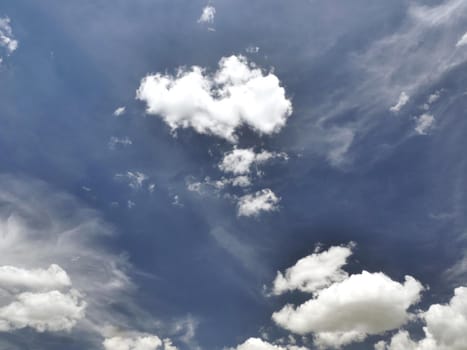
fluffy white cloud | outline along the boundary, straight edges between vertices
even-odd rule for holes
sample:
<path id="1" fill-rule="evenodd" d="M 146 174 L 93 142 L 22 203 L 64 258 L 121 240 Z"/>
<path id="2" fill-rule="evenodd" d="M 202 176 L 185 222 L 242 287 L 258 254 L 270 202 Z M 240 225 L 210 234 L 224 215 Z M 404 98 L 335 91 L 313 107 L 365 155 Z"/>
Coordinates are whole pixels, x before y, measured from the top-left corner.
<path id="1" fill-rule="evenodd" d="M 155 350 L 159 349 L 164 344 L 159 337 L 152 335 L 142 335 L 135 337 L 126 337 L 118 336 L 106 339 L 104 341 L 103 345 L 106 350 Z"/>
<path id="2" fill-rule="evenodd" d="M 9 331 L 29 327 L 33 328 L 40 332 L 49 331 L 69 331 L 84 315 L 86 304 L 81 298 L 79 292 L 72 290 L 66 294 L 59 291 L 53 291 L 38 293 L 25 292 L 16 296 L 16 300 L 8 305 L 0 307 L 0 331 Z"/>
<path id="3" fill-rule="evenodd" d="M 204 7 L 201 15 L 199 19 L 198 18 L 198 23 L 213 23 L 216 12 L 216 9 L 211 5 L 207 5 L 209 6 Z"/>
<path id="4" fill-rule="evenodd" d="M 276 196 L 272 190 L 268 189 L 264 189 L 253 194 L 248 194 L 241 197 L 238 200 L 237 207 L 238 205 L 238 216 L 246 216 L 248 217 L 257 215 L 261 212 L 266 212 L 275 211 L 278 209 L 277 205 L 281 199 Z"/>
<path id="5" fill-rule="evenodd" d="M 298 290 L 311 293 L 328 286 L 335 282 L 341 281 L 348 277 L 348 273 L 341 269 L 347 262 L 348 257 L 352 254 L 352 246 L 343 247 L 335 246 L 323 252 L 313 254 L 301 259 L 293 266 L 287 269 L 284 273 L 278 272 L 273 284 L 273 294 L 278 295 L 288 291 Z"/>
<path id="6" fill-rule="evenodd" d="M 12 266 L 0 266 L 0 289 L 5 289 L 10 291 L 21 290 L 41 290 L 60 289 L 71 286 L 71 281 L 67 273 L 59 265 L 52 264 L 47 270 L 43 269 L 35 269 L 29 270 Z"/>
<path id="7" fill-rule="evenodd" d="M 460 47 L 466 45 L 467 45 L 467 33 L 465 33 L 459 40 L 456 44 L 456 47 Z"/>
<path id="8" fill-rule="evenodd" d="M 338 348 L 353 342 L 362 341 L 369 335 L 379 334 L 389 330 L 397 329 L 406 323 L 412 316 L 408 311 L 409 307 L 413 305 L 419 301 L 423 286 L 411 276 L 406 276 L 403 283 L 396 282 L 382 273 L 371 273 L 364 271 L 359 274 L 349 275 L 341 269 L 346 262 L 352 251 L 350 247 L 333 247 L 321 253 L 316 253 L 298 261 L 296 265 L 286 271 L 285 275 L 279 273 L 274 282 L 273 290 L 277 295 L 289 290 L 299 290 L 312 293 L 314 297 L 297 307 L 289 304 L 273 314 L 272 318 L 276 324 L 288 330 L 301 335 L 312 334 L 316 345 L 321 348 L 333 347 Z"/>
<path id="9" fill-rule="evenodd" d="M 280 157 L 286 159 L 287 159 L 287 155 L 284 153 L 279 153 L 264 151 L 257 153 L 251 148 L 247 149 L 235 149 L 229 152 L 225 153 L 223 159 L 219 165 L 219 169 L 226 173 L 232 173 L 238 175 L 249 174 L 253 165 L 258 165 L 266 162 L 271 159 Z"/>
<path id="10" fill-rule="evenodd" d="M 10 54 L 16 50 L 18 46 L 18 41 L 14 39 L 12 29 L 10 23 L 10 19 L 7 17 L 3 17 L 5 18 L 0 18 L 0 47 L 4 47 L 6 50 L 8 54 Z"/>
<path id="11" fill-rule="evenodd" d="M 404 106 L 407 104 L 410 98 L 409 97 L 405 92 L 402 92 L 399 97 L 398 101 L 395 105 L 390 108 L 390 111 L 395 113 L 399 112 L 402 108 Z"/>
<path id="12" fill-rule="evenodd" d="M 415 129 L 416 133 L 420 134 L 421 135 L 425 135 L 428 133 L 429 129 L 431 129 L 435 121 L 435 119 L 433 115 L 424 113 L 420 116 L 416 118 L 416 124 Z"/>
<path id="13" fill-rule="evenodd" d="M 306 348 L 293 345 L 280 345 L 272 344 L 261 339 L 257 338 L 249 338 L 248 340 L 234 348 L 229 349 L 232 350 L 307 350 Z"/>
<path id="14" fill-rule="evenodd" d="M 413 341 L 407 331 L 401 331 L 392 338 L 389 344 L 382 342 L 376 344 L 375 349 L 378 350 L 465 350 L 467 343 L 467 287 L 460 287 L 455 289 L 454 295 L 448 304 L 444 305 L 438 304 L 431 305 L 428 311 L 424 312 L 420 315 L 421 319 L 425 321 L 426 325 L 424 328 L 425 337 L 418 341 Z"/>
<path id="15" fill-rule="evenodd" d="M 220 59 L 218 71 L 211 75 L 206 72 L 203 68 L 196 66 L 189 68 L 180 67 L 175 75 L 157 73 L 146 76 L 142 81 L 136 95 L 137 99 L 147 103 L 147 113 L 160 116 L 164 121 L 174 131 L 179 128 L 193 128 L 197 133 L 215 135 L 231 142 L 237 142 L 236 130 L 244 124 L 260 134 L 272 134 L 278 132 L 285 124 L 292 111 L 292 104 L 286 97 L 284 88 L 280 86 L 279 78 L 271 72 L 265 74 L 261 69 L 248 62 L 244 56 L 232 56 Z"/>

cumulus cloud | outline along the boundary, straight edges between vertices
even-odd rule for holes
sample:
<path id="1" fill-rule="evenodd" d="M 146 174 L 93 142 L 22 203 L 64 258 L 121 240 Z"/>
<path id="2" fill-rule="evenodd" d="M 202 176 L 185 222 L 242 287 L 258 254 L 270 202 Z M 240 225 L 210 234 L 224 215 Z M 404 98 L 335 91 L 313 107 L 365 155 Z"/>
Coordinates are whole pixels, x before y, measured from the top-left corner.
<path id="1" fill-rule="evenodd" d="M 270 343 L 258 338 L 249 338 L 248 340 L 234 348 L 229 349 L 232 350 L 307 350 L 307 348 L 294 345 L 279 345 Z"/>
<path id="2" fill-rule="evenodd" d="M 78 320 L 83 319 L 86 306 L 86 302 L 82 300 L 79 293 L 75 290 L 65 293 L 55 290 L 50 292 L 37 293 L 25 292 L 16 296 L 16 300 L 8 305 L 0 307 L 0 331 L 9 331 L 29 327 L 33 328 L 39 332 L 52 331 L 69 331 L 74 327 Z"/>
<path id="3" fill-rule="evenodd" d="M 398 101 L 397 102 L 394 106 L 390 107 L 390 111 L 395 113 L 399 112 L 402 108 L 404 106 L 407 104 L 410 98 L 409 97 L 405 92 L 402 92 L 399 97 Z"/>
<path id="4" fill-rule="evenodd" d="M 167 125 L 174 131 L 179 128 L 192 128 L 198 133 L 218 136 L 234 143 L 238 141 L 237 129 L 242 126 L 247 126 L 261 135 L 268 135 L 278 132 L 285 124 L 292 111 L 291 102 L 286 98 L 285 90 L 280 84 L 278 77 L 271 72 L 264 72 L 253 64 L 248 62 L 244 56 L 232 56 L 220 59 L 218 70 L 212 74 L 207 73 L 205 69 L 195 66 L 190 68 L 180 67 L 175 75 L 157 73 L 144 77 L 135 97 L 147 104 L 146 113 L 160 116 Z"/>
<path id="5" fill-rule="evenodd" d="M 149 334 L 139 333 L 128 333 L 126 334 L 113 336 L 105 339 L 103 345 L 105 350 L 178 350 L 172 343 L 170 339 L 161 340 L 158 336 Z"/>
<path id="6" fill-rule="evenodd" d="M 405 281 L 401 283 L 394 280 L 382 273 L 372 273 L 364 271 L 358 274 L 349 275 L 341 269 L 346 262 L 351 253 L 352 245 L 345 247 L 333 247 L 321 253 L 316 253 L 298 261 L 296 265 L 286 271 L 285 275 L 279 273 L 274 282 L 274 292 L 279 295 L 288 290 L 299 290 L 312 293 L 312 298 L 299 306 L 287 305 L 272 315 L 273 321 L 283 328 L 300 335 L 313 334 L 314 344 L 321 348 L 333 347 L 338 348 L 353 342 L 362 341 L 369 335 L 381 334 L 386 331 L 397 329 L 406 323 L 413 316 L 407 309 L 419 301 L 423 286 L 411 276 L 406 276 Z"/>
<path id="7" fill-rule="evenodd" d="M 437 304 L 431 305 L 427 311 L 420 314 L 420 318 L 425 322 L 424 332 L 426 336 L 418 341 L 412 340 L 408 332 L 403 330 L 394 335 L 389 343 L 382 341 L 375 345 L 375 350 L 462 350 L 466 349 L 467 339 L 467 287 L 460 287 L 455 289 L 454 295 L 448 304 Z"/>
<path id="8" fill-rule="evenodd" d="M 264 151 L 257 153 L 251 148 L 247 149 L 235 149 L 229 152 L 225 153 L 223 158 L 219 165 L 219 169 L 226 173 L 231 173 L 239 175 L 249 174 L 253 165 L 258 165 L 266 162 L 271 159 L 281 157 L 287 159 L 287 155 L 284 153 L 279 153 Z"/>
<path id="9" fill-rule="evenodd" d="M 0 18 L 0 47 L 6 48 L 5 49 L 8 55 L 9 54 L 10 54 L 16 50 L 18 46 L 18 41 L 14 39 L 13 33 L 12 30 L 10 23 L 10 18 L 6 17 L 2 17 L 4 18 Z"/>
<path id="10" fill-rule="evenodd" d="M 208 23 L 210 24 L 214 22 L 215 15 L 216 13 L 216 9 L 211 5 L 207 5 L 209 6 L 204 7 L 201 15 L 198 20 L 198 23 Z"/>
<path id="11" fill-rule="evenodd" d="M 126 107 L 124 106 L 120 107 L 118 107 L 113 113 L 114 116 L 119 116 L 123 115 L 126 111 Z"/>
<path id="12" fill-rule="evenodd" d="M 420 116 L 416 118 L 416 122 L 415 131 L 420 135 L 426 135 L 431 128 L 432 128 L 435 121 L 435 120 L 434 116 L 430 114 L 425 113 Z"/>
<path id="13" fill-rule="evenodd" d="M 264 189 L 253 194 L 248 194 L 243 196 L 238 199 L 237 208 L 238 206 L 238 216 L 244 216 L 248 217 L 255 216 L 262 212 L 269 212 L 278 210 L 278 205 L 280 198 L 276 196 L 272 190 L 268 189 Z"/>
<path id="14" fill-rule="evenodd" d="M 66 271 L 56 264 L 52 264 L 48 269 L 35 269 L 29 270 L 12 266 L 0 266 L 0 288 L 11 291 L 27 289 L 28 290 L 41 290 L 60 289 L 71 286 L 71 281 Z"/>
<path id="15" fill-rule="evenodd" d="M 317 252 L 299 260 L 295 265 L 287 269 L 284 273 L 278 272 L 273 284 L 273 294 L 279 295 L 289 291 L 298 290 L 311 293 L 328 286 L 333 283 L 341 281 L 348 277 L 348 273 L 341 269 L 347 262 L 347 260 L 352 253 L 352 245 L 342 247 L 338 246 L 332 247 L 323 252 Z"/>

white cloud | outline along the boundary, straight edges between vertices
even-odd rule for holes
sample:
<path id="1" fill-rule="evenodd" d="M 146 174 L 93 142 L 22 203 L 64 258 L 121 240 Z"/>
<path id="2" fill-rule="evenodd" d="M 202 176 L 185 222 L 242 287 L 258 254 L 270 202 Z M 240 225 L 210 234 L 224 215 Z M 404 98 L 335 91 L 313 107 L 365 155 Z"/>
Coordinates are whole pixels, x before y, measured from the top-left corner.
<path id="1" fill-rule="evenodd" d="M 281 157 L 287 159 L 287 155 L 283 153 L 272 153 L 264 150 L 259 153 L 255 153 L 255 151 L 251 148 L 249 149 L 235 149 L 232 151 L 225 153 L 223 158 L 219 165 L 220 170 L 226 173 L 231 173 L 239 175 L 249 174 L 253 165 L 258 165 L 266 162 L 271 159 Z"/>
<path id="2" fill-rule="evenodd" d="M 416 124 L 415 129 L 416 133 L 420 134 L 421 135 L 426 135 L 427 133 L 432 127 L 435 121 L 435 119 L 433 115 L 424 113 L 420 116 L 416 118 Z"/>
<path id="3" fill-rule="evenodd" d="M 150 178 L 145 174 L 137 171 L 133 172 L 134 171 L 128 171 L 124 174 L 116 174 L 115 177 L 118 178 L 123 178 L 127 180 L 128 182 L 129 187 L 135 190 L 138 190 L 143 188 L 143 184 Z"/>
<path id="4" fill-rule="evenodd" d="M 405 92 L 402 92 L 399 97 L 398 101 L 394 106 L 390 107 L 390 111 L 395 113 L 399 112 L 402 108 L 404 106 L 407 104 L 410 98 L 409 97 Z"/>
<path id="5" fill-rule="evenodd" d="M 287 269 L 284 273 L 278 272 L 273 284 L 273 294 L 279 295 L 289 291 L 298 290 L 311 293 L 328 286 L 335 282 L 343 281 L 348 275 L 342 268 L 347 262 L 348 257 L 352 254 L 352 246 L 341 247 L 336 245 L 323 252 L 315 253 L 301 259 L 293 266 Z"/>
<path id="6" fill-rule="evenodd" d="M 267 212 L 274 211 L 278 210 L 277 204 L 280 202 L 280 198 L 276 196 L 272 190 L 268 189 L 264 189 L 253 194 L 245 195 L 239 198 L 237 205 L 238 205 L 238 216 L 257 216 L 261 212 Z"/>
<path id="7" fill-rule="evenodd" d="M 123 147 L 126 146 L 132 145 L 133 142 L 132 141 L 129 137 L 118 137 L 112 136 L 109 141 L 108 145 L 109 149 L 114 150 L 115 150 L 118 145 L 123 146 Z"/>
<path id="8" fill-rule="evenodd" d="M 154 335 L 146 334 L 135 334 L 137 335 L 116 336 L 109 338 L 105 339 L 103 343 L 105 350 L 163 350 L 161 349 L 168 350 L 177 349 L 174 347 L 170 347 L 171 343 L 169 340 L 163 341 L 158 337 Z M 169 345 L 169 347 L 165 347 L 165 343 Z"/>
<path id="9" fill-rule="evenodd" d="M 213 23 L 215 18 L 216 10 L 213 6 L 209 5 L 205 7 L 204 8 L 200 17 L 198 20 L 198 23 Z"/>
<path id="10" fill-rule="evenodd" d="M 7 17 L 3 17 L 5 18 L 0 18 L 0 47 L 4 47 L 6 50 L 8 54 L 10 54 L 16 50 L 18 46 L 18 41 L 14 39 L 13 33 L 12 30 L 10 23 L 10 19 Z"/>
<path id="11" fill-rule="evenodd" d="M 285 91 L 276 75 L 271 72 L 265 73 L 254 65 L 249 63 L 245 57 L 236 55 L 220 59 L 218 71 L 211 75 L 203 68 L 196 66 L 189 68 L 180 67 L 175 75 L 163 74 L 159 73 L 146 76 L 142 81 L 137 93 L 136 98 L 147 103 L 147 113 L 160 116 L 164 121 L 174 131 L 179 128 L 193 128 L 197 133 L 219 136 L 231 142 L 238 142 L 237 129 L 244 125 L 249 127 L 261 135 L 269 135 L 277 132 L 286 124 L 287 118 L 292 114 L 292 105 L 285 95 Z"/>
<path id="12" fill-rule="evenodd" d="M 389 344 L 385 342 L 381 342 L 376 345 L 374 349 L 382 350 L 465 350 L 467 342 L 467 287 L 460 287 L 455 289 L 454 295 L 448 304 L 444 305 L 440 304 L 431 305 L 428 311 L 421 313 L 420 318 L 426 322 L 424 329 L 425 337 L 417 341 L 412 340 L 407 331 L 401 331 L 392 338 Z"/>
<path id="13" fill-rule="evenodd" d="M 349 275 L 341 269 L 351 252 L 350 247 L 333 247 L 321 254 L 316 253 L 302 260 L 286 272 L 285 277 L 279 274 L 274 283 L 274 291 L 280 294 L 288 290 L 296 289 L 312 293 L 314 297 L 297 307 L 289 304 L 273 314 L 272 318 L 276 324 L 294 333 L 302 335 L 312 334 L 316 345 L 320 348 L 334 347 L 338 348 L 353 342 L 362 341 L 369 335 L 380 334 L 390 330 L 397 329 L 406 323 L 413 316 L 408 312 L 408 308 L 419 301 L 423 286 L 411 276 L 406 276 L 403 283 L 396 282 L 382 273 L 371 273 L 364 271 L 359 274 Z"/>
<path id="14" fill-rule="evenodd" d="M 295 345 L 279 345 L 270 343 L 258 338 L 249 338 L 248 340 L 234 348 L 229 349 L 232 350 L 308 350 L 304 347 L 300 347 Z"/>
<path id="15" fill-rule="evenodd" d="M 456 44 L 456 47 L 459 47 L 467 45 L 467 33 L 465 33 L 459 40 Z"/>
<path id="16" fill-rule="evenodd" d="M 40 290 L 60 289 L 71 286 L 71 281 L 67 273 L 59 265 L 52 264 L 47 270 L 39 269 L 28 270 L 12 266 L 0 266 L 0 289 L 5 289 L 9 291 L 21 289 L 22 290 Z"/>
<path id="17" fill-rule="evenodd" d="M 81 298 L 79 293 L 74 290 L 64 293 L 55 290 L 50 292 L 37 293 L 25 292 L 16 296 L 16 300 L 10 304 L 0 308 L 0 331 L 9 331 L 29 327 L 33 328 L 40 332 L 49 331 L 59 331 L 70 330 L 74 327 L 78 320 L 82 319 L 84 315 L 86 304 Z"/>
<path id="18" fill-rule="evenodd" d="M 126 111 L 126 107 L 124 106 L 120 107 L 118 107 L 113 113 L 114 116 L 119 116 L 123 115 Z"/>

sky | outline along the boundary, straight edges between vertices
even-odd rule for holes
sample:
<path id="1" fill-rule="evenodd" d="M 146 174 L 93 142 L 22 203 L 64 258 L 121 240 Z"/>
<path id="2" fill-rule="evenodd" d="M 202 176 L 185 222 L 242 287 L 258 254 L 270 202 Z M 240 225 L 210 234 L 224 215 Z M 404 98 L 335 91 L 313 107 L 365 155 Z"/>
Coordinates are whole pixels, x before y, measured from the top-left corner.
<path id="1" fill-rule="evenodd" d="M 0 5 L 0 350 L 306 350 L 339 349 L 410 350 L 467 350 L 467 161 L 465 156 L 467 125 L 467 3 L 463 0 L 293 0 L 131 0 L 4 1 Z"/>

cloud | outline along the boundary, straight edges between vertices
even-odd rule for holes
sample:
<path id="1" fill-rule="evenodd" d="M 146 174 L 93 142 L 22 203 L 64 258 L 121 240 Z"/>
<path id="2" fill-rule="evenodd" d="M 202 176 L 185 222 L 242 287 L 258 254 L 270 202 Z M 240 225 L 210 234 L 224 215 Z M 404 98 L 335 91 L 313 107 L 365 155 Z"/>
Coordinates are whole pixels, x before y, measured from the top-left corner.
<path id="1" fill-rule="evenodd" d="M 460 287 L 455 289 L 454 295 L 448 304 L 444 305 L 440 304 L 431 305 L 427 311 L 420 314 L 420 317 L 425 323 L 424 331 L 425 337 L 417 341 L 412 340 L 409 333 L 403 329 L 393 336 L 389 344 L 383 341 L 375 345 L 375 350 L 465 350 L 467 342 L 467 287 Z"/>
<path id="2" fill-rule="evenodd" d="M 433 115 L 424 113 L 426 114 L 423 114 L 417 118 L 416 119 L 416 124 L 415 129 L 416 133 L 420 134 L 421 135 L 426 135 L 429 129 L 431 129 L 435 121 L 435 119 Z"/>
<path id="3" fill-rule="evenodd" d="M 235 149 L 232 151 L 225 153 L 223 158 L 219 165 L 220 170 L 226 173 L 232 173 L 236 175 L 240 175 L 249 174 L 253 165 L 257 165 L 262 164 L 274 158 L 283 157 L 281 158 L 287 159 L 287 155 L 284 153 L 272 153 L 264 150 L 259 153 L 255 153 L 255 151 L 251 148 L 249 149 Z"/>
<path id="4" fill-rule="evenodd" d="M 0 47 L 6 48 L 7 54 L 11 54 L 12 53 L 17 49 L 18 45 L 18 41 L 14 39 L 13 33 L 12 30 L 10 23 L 10 19 L 7 17 L 2 17 L 4 18 L 0 18 Z"/>
<path id="5" fill-rule="evenodd" d="M 0 331 L 9 331 L 29 327 L 33 328 L 39 332 L 50 331 L 70 331 L 80 319 L 84 317 L 86 305 L 77 291 L 72 290 L 66 294 L 56 290 L 48 292 L 38 293 L 25 292 L 16 296 L 16 300 L 10 304 L 0 308 Z"/>
<path id="6" fill-rule="evenodd" d="M 395 106 L 390 107 L 390 111 L 396 113 L 398 113 L 402 108 L 404 106 L 407 104 L 410 98 L 409 97 L 405 92 L 402 92 L 399 97 L 398 101 Z"/>
<path id="7" fill-rule="evenodd" d="M 264 189 L 253 194 L 248 194 L 243 196 L 238 199 L 237 208 L 238 206 L 238 216 L 244 216 L 249 217 L 258 215 L 262 212 L 269 212 L 278 210 L 277 204 L 280 202 L 280 198 L 276 196 L 272 190 L 268 189 Z"/>
<path id="8" fill-rule="evenodd" d="M 386 331 L 397 329 L 406 323 L 413 316 L 408 312 L 408 308 L 419 301 L 423 286 L 411 276 L 406 276 L 403 283 L 396 282 L 382 273 L 371 273 L 366 271 L 348 276 L 341 268 L 350 254 L 350 247 L 333 247 L 322 253 L 313 255 L 300 261 L 286 273 L 285 277 L 279 274 L 274 283 L 274 289 L 280 294 L 287 290 L 299 289 L 313 294 L 312 298 L 297 307 L 289 304 L 273 314 L 272 318 L 275 323 L 285 329 L 301 335 L 313 334 L 315 345 L 321 348 L 334 347 L 338 348 L 356 341 L 362 341 L 369 335 L 381 334 Z M 321 272 L 312 271 L 321 268 Z M 324 266 L 318 265 L 321 260 Z"/>
<path id="9" fill-rule="evenodd" d="M 292 111 L 291 102 L 287 99 L 284 88 L 280 86 L 279 78 L 271 72 L 266 73 L 248 61 L 244 56 L 232 56 L 222 58 L 219 63 L 219 69 L 213 74 L 208 74 L 205 69 L 195 66 L 190 68 L 180 67 L 175 75 L 157 73 L 149 75 L 142 79 L 140 87 L 137 91 L 136 98 L 147 103 L 146 113 L 160 116 L 169 127 L 174 131 L 179 128 L 192 128 L 198 133 L 218 136 L 234 143 L 238 141 L 237 129 L 245 125 L 261 135 L 270 135 L 278 132 L 285 124 Z"/>
<path id="10" fill-rule="evenodd" d="M 132 140 L 128 137 L 118 137 L 112 136 L 109 141 L 108 145 L 109 149 L 114 150 L 115 150 L 118 145 L 122 146 L 122 147 L 131 145 L 133 144 Z"/>
<path id="11" fill-rule="evenodd" d="M 456 44 L 456 47 L 459 47 L 467 45 L 467 33 L 465 33 L 459 40 Z"/>
<path id="12" fill-rule="evenodd" d="M 214 22 L 215 14 L 216 14 L 216 10 L 213 6 L 209 5 L 205 7 L 204 8 L 200 17 L 198 20 L 198 23 L 210 23 L 210 24 Z"/>
<path id="13" fill-rule="evenodd" d="M 116 174 L 115 177 L 118 178 L 122 178 L 128 181 L 128 183 L 129 187 L 135 190 L 143 189 L 143 185 L 149 178 L 146 174 L 136 171 L 135 172 L 131 171 L 127 171 L 126 173 L 122 174 Z"/>
<path id="14" fill-rule="evenodd" d="M 285 345 L 285 346 L 273 344 L 270 343 L 258 338 L 249 338 L 248 340 L 234 348 L 229 349 L 232 350 L 307 350 L 307 348 L 294 345 Z"/>
<path id="15" fill-rule="evenodd" d="M 124 106 L 117 108 L 113 113 L 114 116 L 119 116 L 123 115 L 126 111 L 126 107 Z"/>
<path id="16" fill-rule="evenodd" d="M 347 262 L 348 257 L 352 255 L 352 245 L 342 247 L 338 246 L 330 248 L 326 251 L 318 253 L 317 252 L 299 260 L 295 265 L 287 269 L 284 274 L 279 271 L 273 283 L 273 294 L 280 295 L 288 291 L 299 290 L 305 292 L 311 293 L 328 286 L 335 282 L 339 282 L 347 278 L 348 274 L 342 268 Z"/>
<path id="17" fill-rule="evenodd" d="M 103 345 L 105 350 L 178 350 L 174 345 L 173 347 L 171 340 L 167 339 L 161 340 L 158 336 L 149 334 L 139 333 L 129 333 L 124 335 L 119 335 L 107 338 L 104 340 Z"/>
<path id="18" fill-rule="evenodd" d="M 47 270 L 43 269 L 37 269 L 29 270 L 12 266 L 0 266 L 0 288 L 11 291 L 20 289 L 37 290 L 41 290 L 60 289 L 71 286 L 71 281 L 67 273 L 59 265 L 52 264 Z"/>

